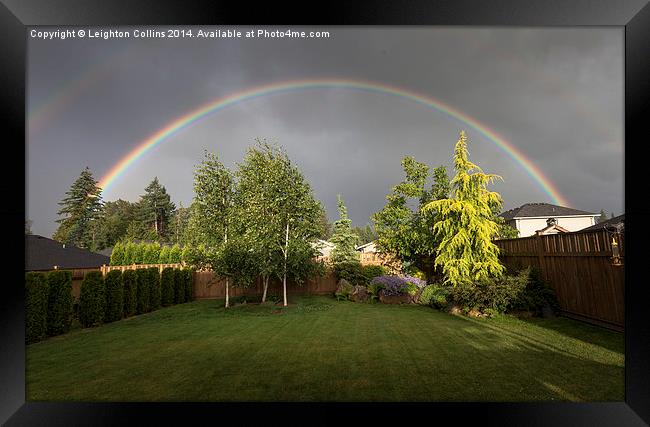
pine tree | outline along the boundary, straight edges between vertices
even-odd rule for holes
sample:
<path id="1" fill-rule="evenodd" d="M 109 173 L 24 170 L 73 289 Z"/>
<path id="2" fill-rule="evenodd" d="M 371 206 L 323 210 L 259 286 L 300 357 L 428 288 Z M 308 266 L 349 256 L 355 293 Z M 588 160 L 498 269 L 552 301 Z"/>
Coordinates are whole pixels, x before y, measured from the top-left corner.
<path id="1" fill-rule="evenodd" d="M 454 165 L 456 174 L 451 182 L 453 197 L 434 201 L 427 204 L 423 209 L 437 211 L 442 219 L 433 225 L 433 233 L 441 240 L 436 253 L 435 264 L 441 266 L 445 275 L 445 282 L 453 285 L 501 276 L 505 270 L 498 258 L 498 248 L 491 240 L 498 232 L 499 225 L 494 221 L 493 208 L 503 205 L 499 193 L 488 191 L 486 187 L 497 179 L 502 179 L 497 175 L 484 173 L 479 167 L 468 160 L 467 139 L 463 130 L 455 147 Z"/>
<path id="2" fill-rule="evenodd" d="M 62 218 L 57 220 L 59 227 L 52 237 L 57 241 L 82 248 L 96 250 L 97 234 L 103 210 L 103 203 L 101 199 L 101 191 L 89 168 L 87 166 L 66 193 L 66 197 L 58 204 L 62 207 L 58 213 Z"/>
<path id="3" fill-rule="evenodd" d="M 359 254 L 355 248 L 358 236 L 352 229 L 351 224 L 352 221 L 348 218 L 347 209 L 341 196 L 337 194 L 337 202 L 339 215 L 339 219 L 334 222 L 334 231 L 330 241 L 335 245 L 331 253 L 331 259 L 335 270 L 338 276 L 347 280 L 354 279 L 354 273 L 358 271 L 360 266 Z"/>
<path id="4" fill-rule="evenodd" d="M 596 223 L 601 223 L 608 220 L 607 214 L 606 211 L 601 209 L 600 212 L 600 216 L 596 219 Z"/>
<path id="5" fill-rule="evenodd" d="M 175 209 L 175 206 L 165 188 L 159 182 L 156 176 L 149 185 L 145 189 L 145 193 L 140 198 L 138 205 L 139 221 L 155 233 L 158 239 L 166 239 L 169 233 L 169 223 Z"/>

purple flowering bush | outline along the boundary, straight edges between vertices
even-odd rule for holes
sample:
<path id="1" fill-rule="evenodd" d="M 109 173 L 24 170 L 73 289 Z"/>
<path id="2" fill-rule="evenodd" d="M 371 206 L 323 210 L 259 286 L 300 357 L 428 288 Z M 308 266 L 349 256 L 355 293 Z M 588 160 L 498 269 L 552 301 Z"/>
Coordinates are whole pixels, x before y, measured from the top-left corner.
<path id="1" fill-rule="evenodd" d="M 409 276 L 381 275 L 372 279 L 371 285 L 383 289 L 383 295 L 390 296 L 410 294 L 413 295 L 420 289 L 427 285 L 425 281 L 415 277 Z"/>

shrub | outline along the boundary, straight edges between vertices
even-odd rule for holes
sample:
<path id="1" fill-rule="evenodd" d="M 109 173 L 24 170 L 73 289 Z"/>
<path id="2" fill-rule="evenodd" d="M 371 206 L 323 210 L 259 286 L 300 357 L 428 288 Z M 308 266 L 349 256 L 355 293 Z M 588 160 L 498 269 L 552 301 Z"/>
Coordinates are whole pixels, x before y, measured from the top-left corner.
<path id="1" fill-rule="evenodd" d="M 150 311 L 149 304 L 150 300 L 149 279 L 148 281 L 149 274 L 146 269 L 135 269 L 136 283 L 136 314 L 141 314 Z"/>
<path id="2" fill-rule="evenodd" d="M 438 284 L 433 284 L 425 286 L 419 298 L 418 303 L 422 305 L 427 305 L 436 308 L 441 309 L 446 307 L 450 299 L 450 294 L 451 290 L 450 287 Z"/>
<path id="3" fill-rule="evenodd" d="M 381 276 L 385 274 L 386 272 L 384 267 L 380 265 L 367 265 L 361 267 L 361 274 L 363 277 L 363 281 L 365 286 L 369 285 L 373 278 Z"/>
<path id="4" fill-rule="evenodd" d="M 420 288 L 424 287 L 427 284 L 423 280 L 410 276 L 383 275 L 372 279 L 371 284 L 377 284 L 381 285 L 384 295 L 389 296 L 402 295 L 407 294 L 414 295 L 418 292 Z"/>
<path id="5" fill-rule="evenodd" d="M 161 294 L 160 273 L 159 269 L 155 267 L 153 267 L 146 269 L 148 272 L 148 279 L 149 283 L 148 287 L 150 292 L 150 299 L 149 306 L 150 310 L 156 310 L 160 308 L 161 302 Z"/>
<path id="6" fill-rule="evenodd" d="M 363 284 L 365 280 L 365 276 L 363 275 L 362 270 L 361 264 L 357 261 L 358 262 L 346 262 L 340 263 L 334 266 L 334 272 L 336 276 L 339 280 L 345 280 L 350 283 L 355 284 Z"/>
<path id="7" fill-rule="evenodd" d="M 193 271 L 190 269 L 183 269 L 184 280 L 185 290 L 185 301 L 188 302 L 193 300 L 194 298 L 193 275 Z"/>
<path id="8" fill-rule="evenodd" d="M 59 335 L 69 331 L 71 325 L 73 300 L 72 293 L 72 272 L 65 270 L 56 270 L 47 274 L 47 281 L 49 290 L 48 297 L 47 332 L 49 336 Z"/>
<path id="9" fill-rule="evenodd" d="M 27 343 L 31 343 L 39 341 L 45 337 L 47 333 L 47 316 L 49 289 L 46 274 L 39 272 L 28 272 L 25 276 L 25 338 Z"/>
<path id="10" fill-rule="evenodd" d="M 383 288 L 383 284 L 381 283 L 374 282 L 370 281 L 372 282 L 367 286 L 367 290 L 370 296 L 370 301 L 373 302 L 378 300 L 379 298 L 379 293 Z"/>
<path id="11" fill-rule="evenodd" d="M 174 279 L 175 275 L 173 267 L 167 267 L 162 270 L 161 276 L 161 304 L 166 307 L 174 304 L 175 296 Z"/>
<path id="12" fill-rule="evenodd" d="M 559 311 L 559 305 L 555 293 L 548 283 L 541 276 L 540 271 L 536 268 L 527 267 L 521 270 L 516 274 L 529 277 L 525 288 L 511 303 L 507 310 L 530 311 L 540 315 L 544 306 L 550 306 L 554 311 Z"/>
<path id="13" fill-rule="evenodd" d="M 352 292 L 353 292 L 354 288 L 346 279 L 340 279 L 339 283 L 339 287 L 335 293 L 336 298 L 340 301 L 343 300 L 350 300 Z"/>
<path id="14" fill-rule="evenodd" d="M 132 262 L 139 265 L 144 263 L 143 262 L 145 253 L 146 245 L 145 243 L 134 244 L 133 254 L 132 257 L 133 257 Z"/>
<path id="15" fill-rule="evenodd" d="M 125 246 L 121 242 L 117 242 L 114 246 L 110 258 L 110 266 L 120 265 L 124 265 L 125 251 Z"/>
<path id="16" fill-rule="evenodd" d="M 174 303 L 176 304 L 185 303 L 185 285 L 184 274 L 181 269 L 174 269 Z"/>
<path id="17" fill-rule="evenodd" d="M 513 301 L 515 301 L 527 286 L 528 276 L 526 272 L 523 272 L 514 276 L 510 275 L 504 275 L 499 278 L 486 279 L 482 279 L 475 282 L 461 282 L 451 289 L 451 294 L 453 301 L 465 310 L 476 309 L 483 312 L 487 309 L 491 309 L 494 312 L 503 313 Z"/>
<path id="18" fill-rule="evenodd" d="M 160 245 L 157 243 L 150 243 L 146 245 L 144 251 L 143 260 L 145 264 L 157 264 L 159 259 Z"/>
<path id="19" fill-rule="evenodd" d="M 91 271 L 86 274 L 82 282 L 81 286 L 79 304 L 79 320 L 83 327 L 88 327 L 98 325 L 103 321 L 106 303 L 105 285 L 101 272 L 97 271 Z"/>
<path id="20" fill-rule="evenodd" d="M 179 245 L 175 243 L 170 250 L 169 257 L 170 264 L 171 263 L 180 263 L 181 261 L 182 255 L 182 251 Z"/>
<path id="21" fill-rule="evenodd" d="M 162 264 L 168 264 L 170 260 L 170 248 L 167 246 L 163 246 L 160 251 L 159 254 L 159 258 L 158 262 Z"/>
<path id="22" fill-rule="evenodd" d="M 108 272 L 105 278 L 105 283 L 106 301 L 104 318 L 104 322 L 108 323 L 119 320 L 122 318 L 124 311 L 124 290 L 122 278 L 122 272 L 118 270 L 113 270 Z"/>
<path id="23" fill-rule="evenodd" d="M 136 311 L 137 291 L 137 284 L 136 271 L 132 270 L 127 270 L 122 274 L 123 290 L 123 294 L 124 304 L 123 313 L 124 317 L 128 317 L 134 315 Z"/>
<path id="24" fill-rule="evenodd" d="M 135 264 L 136 262 L 135 258 L 136 254 L 136 246 L 137 245 L 132 242 L 128 242 L 124 245 L 123 264 L 124 265 L 128 265 Z"/>

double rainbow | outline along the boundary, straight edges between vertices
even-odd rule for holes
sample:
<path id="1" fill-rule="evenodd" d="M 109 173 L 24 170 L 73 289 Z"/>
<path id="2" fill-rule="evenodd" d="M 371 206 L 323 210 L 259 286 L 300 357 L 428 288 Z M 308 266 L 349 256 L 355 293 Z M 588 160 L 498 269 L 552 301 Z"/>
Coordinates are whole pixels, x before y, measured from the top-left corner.
<path id="1" fill-rule="evenodd" d="M 253 87 L 207 103 L 187 113 L 168 123 L 147 138 L 138 143 L 136 148 L 126 155 L 101 178 L 99 185 L 105 191 L 134 163 L 154 147 L 170 137 L 209 115 L 239 103 L 265 96 L 311 89 L 329 89 L 334 88 L 355 90 L 383 94 L 412 101 L 442 113 L 472 128 L 494 144 L 524 169 L 527 173 L 550 198 L 553 203 L 564 206 L 569 206 L 568 201 L 560 193 L 554 184 L 545 176 L 541 170 L 514 145 L 482 123 L 460 111 L 434 98 L 391 85 L 373 82 L 343 79 L 308 79 L 286 81 Z"/>

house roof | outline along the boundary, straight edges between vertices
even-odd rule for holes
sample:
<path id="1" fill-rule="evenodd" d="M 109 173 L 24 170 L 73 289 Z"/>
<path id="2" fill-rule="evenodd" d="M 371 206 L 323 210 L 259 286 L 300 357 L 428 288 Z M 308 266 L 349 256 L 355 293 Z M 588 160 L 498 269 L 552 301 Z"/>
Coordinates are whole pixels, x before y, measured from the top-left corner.
<path id="1" fill-rule="evenodd" d="M 587 232 L 600 230 L 604 229 L 608 229 L 611 231 L 615 230 L 617 224 L 623 224 L 623 228 L 620 230 L 624 232 L 624 224 L 625 214 L 623 214 L 616 217 L 607 220 L 597 224 L 596 224 L 577 231 L 580 232 Z"/>
<path id="2" fill-rule="evenodd" d="M 362 249 L 368 246 L 372 245 L 376 243 L 376 240 L 374 240 L 372 241 L 367 243 L 363 245 L 358 246 L 354 249 L 358 250 Z"/>
<path id="3" fill-rule="evenodd" d="M 586 215 L 595 216 L 600 215 L 571 208 L 545 203 L 528 203 L 516 208 L 506 211 L 499 215 L 506 220 L 510 220 L 515 218 L 536 217 L 554 217 L 571 216 Z"/>
<path id="4" fill-rule="evenodd" d="M 559 234 L 560 233 L 569 233 L 569 230 L 566 229 L 556 224 L 551 224 L 546 227 L 540 230 L 536 230 L 537 235 L 538 234 L 548 234 L 548 232 L 552 230 L 557 230 Z"/>
<path id="5" fill-rule="evenodd" d="M 25 235 L 25 271 L 52 270 L 56 265 L 58 269 L 91 268 L 99 267 L 104 264 L 108 265 L 110 260 L 108 256 L 95 253 L 88 250 L 68 245 L 64 245 L 57 241 L 38 235 Z"/>

